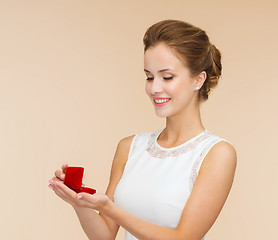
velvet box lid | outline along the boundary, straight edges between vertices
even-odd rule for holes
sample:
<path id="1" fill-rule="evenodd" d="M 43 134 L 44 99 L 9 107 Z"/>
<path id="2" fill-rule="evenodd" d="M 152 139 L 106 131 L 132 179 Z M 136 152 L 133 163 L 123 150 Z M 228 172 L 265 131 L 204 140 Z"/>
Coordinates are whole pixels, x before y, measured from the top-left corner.
<path id="1" fill-rule="evenodd" d="M 82 187 L 82 180 L 84 172 L 84 168 L 82 167 L 68 167 L 66 170 L 64 181 L 64 184 L 73 190 L 77 193 L 84 192 L 92 194 L 96 193 L 96 190 L 91 188 L 86 187 Z"/>

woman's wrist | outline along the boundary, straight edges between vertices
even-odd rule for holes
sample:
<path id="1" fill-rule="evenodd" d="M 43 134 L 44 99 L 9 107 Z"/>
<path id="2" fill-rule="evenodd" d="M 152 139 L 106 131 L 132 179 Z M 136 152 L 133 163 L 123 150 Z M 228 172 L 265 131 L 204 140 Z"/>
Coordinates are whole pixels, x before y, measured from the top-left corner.
<path id="1" fill-rule="evenodd" d="M 85 207 L 79 206 L 77 204 L 71 204 L 73 208 L 76 212 L 79 211 L 79 212 L 85 209 L 86 209 Z M 89 209 L 87 208 L 87 209 Z"/>
<path id="2" fill-rule="evenodd" d="M 79 207 L 75 205 L 72 205 L 73 209 L 77 212 L 81 210 L 82 208 L 83 207 Z"/>
<path id="3" fill-rule="evenodd" d="M 108 199 L 106 203 L 104 205 L 100 212 L 108 216 L 109 216 L 113 209 L 115 205 L 113 201 L 109 199 Z"/>

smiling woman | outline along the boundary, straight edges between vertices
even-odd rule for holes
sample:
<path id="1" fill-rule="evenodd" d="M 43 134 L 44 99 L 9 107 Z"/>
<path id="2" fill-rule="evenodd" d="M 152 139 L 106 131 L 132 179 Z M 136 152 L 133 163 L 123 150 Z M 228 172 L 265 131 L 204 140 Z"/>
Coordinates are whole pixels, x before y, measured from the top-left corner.
<path id="1" fill-rule="evenodd" d="M 184 66 L 190 70 L 190 74 L 194 77 L 204 70 L 207 76 L 206 80 L 202 86 L 196 86 L 200 89 L 198 93 L 198 100 L 201 102 L 207 100 L 210 92 L 217 84 L 220 77 L 222 68 L 221 59 L 221 53 L 214 45 L 210 43 L 209 39 L 205 31 L 190 24 L 181 21 L 173 20 L 165 20 L 151 26 L 145 34 L 143 39 L 145 47 L 144 46 L 145 57 L 147 49 L 153 48 L 159 44 L 164 43 L 175 56 L 182 62 Z M 145 72 L 149 73 L 151 72 L 145 69 Z M 161 70 L 158 72 L 165 72 L 165 70 Z"/>
<path id="2" fill-rule="evenodd" d="M 202 124 L 200 113 L 200 103 L 208 99 L 211 88 L 215 87 L 221 74 L 221 53 L 210 43 L 206 32 L 190 24 L 179 20 L 164 20 L 155 24 L 148 29 L 144 37 L 144 70 L 147 77 L 145 90 L 153 105 L 157 116 L 165 118 L 167 122 L 165 128 L 151 132 L 141 132 L 124 138 L 120 140 L 113 160 L 109 184 L 105 194 L 99 193 L 92 195 L 85 193 L 76 193 L 63 184 L 63 180 L 67 165 L 62 166 L 62 171 L 57 170 L 50 186 L 57 195 L 72 205 L 76 212 L 82 226 L 89 239 L 115 239 L 120 225 L 127 230 L 125 240 L 185 240 L 204 240 L 207 233 L 217 218 L 228 196 L 233 182 L 237 161 L 236 151 L 229 141 L 210 132 Z"/>

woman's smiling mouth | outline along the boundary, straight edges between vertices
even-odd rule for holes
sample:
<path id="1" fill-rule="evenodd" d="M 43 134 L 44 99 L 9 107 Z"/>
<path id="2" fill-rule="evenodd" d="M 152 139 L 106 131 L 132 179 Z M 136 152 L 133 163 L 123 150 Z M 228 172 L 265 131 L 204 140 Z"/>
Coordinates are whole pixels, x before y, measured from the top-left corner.
<path id="1" fill-rule="evenodd" d="M 172 98 L 154 98 L 154 104 L 157 106 L 163 106 L 167 104 L 171 99 Z"/>

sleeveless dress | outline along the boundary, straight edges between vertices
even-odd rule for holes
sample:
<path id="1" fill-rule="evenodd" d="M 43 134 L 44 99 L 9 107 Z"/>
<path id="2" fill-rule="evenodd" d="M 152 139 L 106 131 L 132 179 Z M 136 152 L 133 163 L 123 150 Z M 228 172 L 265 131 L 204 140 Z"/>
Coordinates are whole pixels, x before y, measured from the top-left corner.
<path id="1" fill-rule="evenodd" d="M 202 163 L 206 155 L 213 146 L 220 141 L 230 142 L 213 134 L 206 129 L 198 135 L 178 146 L 170 148 L 164 148 L 157 143 L 157 138 L 164 129 L 153 132 L 142 132 L 135 135 L 130 146 L 128 158 L 121 178 L 115 190 L 114 197 L 114 203 L 131 214 L 141 219 L 160 226 L 172 229 L 176 228 L 180 220 L 181 214 L 197 178 Z M 125 240 L 138 240 L 126 230 L 125 230 Z M 202 239 L 206 240 L 206 234 Z"/>

